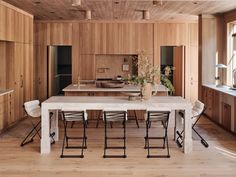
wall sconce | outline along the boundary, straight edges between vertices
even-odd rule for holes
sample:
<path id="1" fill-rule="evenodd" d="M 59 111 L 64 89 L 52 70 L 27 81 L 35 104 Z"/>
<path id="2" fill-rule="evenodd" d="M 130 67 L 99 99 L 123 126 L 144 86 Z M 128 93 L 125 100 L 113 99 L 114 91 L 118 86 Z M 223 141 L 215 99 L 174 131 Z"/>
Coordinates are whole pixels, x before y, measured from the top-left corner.
<path id="1" fill-rule="evenodd" d="M 234 33 L 233 35 L 232 33 L 233 41 L 233 53 L 227 64 L 228 65 L 222 64 L 221 63 L 216 65 L 215 67 L 218 69 L 222 70 L 223 69 L 227 69 L 230 64 L 231 64 L 234 59 L 235 61 L 236 51 L 236 33 Z M 236 89 L 236 68 L 233 68 L 232 73 L 233 83 L 231 89 Z M 222 82 L 220 77 L 218 75 L 215 79 L 220 83 L 216 84 L 216 86 L 222 86 L 223 83 Z"/>

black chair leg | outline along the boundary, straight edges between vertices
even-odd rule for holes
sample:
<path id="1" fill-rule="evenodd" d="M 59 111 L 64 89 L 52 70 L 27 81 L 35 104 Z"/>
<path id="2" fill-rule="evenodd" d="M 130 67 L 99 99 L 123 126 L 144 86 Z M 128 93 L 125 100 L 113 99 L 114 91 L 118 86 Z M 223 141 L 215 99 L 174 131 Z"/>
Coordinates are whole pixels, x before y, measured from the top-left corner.
<path id="1" fill-rule="evenodd" d="M 203 144 L 207 149 L 209 146 L 209 145 L 202 136 L 198 133 L 194 127 L 192 127 L 193 131 L 200 137 L 202 145 Z"/>
<path id="2" fill-rule="evenodd" d="M 134 109 L 134 114 L 137 127 L 138 129 L 139 127 L 139 123 L 136 112 Z"/>
<path id="3" fill-rule="evenodd" d="M 101 118 L 102 112 L 103 111 L 99 111 L 97 118 L 96 127 L 97 129 L 99 126 L 99 122 Z"/>
<path id="4" fill-rule="evenodd" d="M 41 126 L 38 131 L 37 129 L 40 125 L 41 123 L 41 121 L 39 121 L 35 126 L 31 121 L 33 128 L 31 130 L 21 143 L 22 148 L 23 146 L 32 142 L 33 142 L 33 138 L 37 135 L 41 138 L 39 134 L 39 132 L 41 128 Z M 30 139 L 28 138 L 31 137 Z"/>
<path id="5" fill-rule="evenodd" d="M 170 158 L 169 148 L 168 137 L 167 131 L 167 127 L 163 127 L 165 128 L 165 133 L 164 137 L 149 137 L 150 122 L 148 121 L 146 121 L 146 132 L 145 141 L 145 145 L 144 149 L 148 149 L 146 150 L 148 151 L 147 158 Z M 150 150 L 151 149 L 164 149 L 166 148 L 167 150 L 167 155 L 151 155 Z M 163 145 L 161 146 L 150 146 L 150 142 L 148 141 L 151 139 L 163 139 Z"/>
<path id="6" fill-rule="evenodd" d="M 108 137 L 107 127 L 108 121 L 107 123 L 106 118 L 105 116 L 104 123 L 104 151 L 103 158 L 125 158 L 127 157 L 126 152 L 126 123 L 125 119 L 122 123 L 123 131 L 123 137 Z M 123 146 L 108 146 L 108 140 L 114 140 L 116 139 L 123 140 Z M 109 149 L 119 149 L 123 150 L 123 155 L 107 155 L 107 152 L 105 152 Z M 110 121 L 110 125 L 112 125 L 111 123 Z M 125 118 L 125 115 L 124 116 Z"/>
<path id="7" fill-rule="evenodd" d="M 69 137 L 67 134 L 67 123 L 69 122 L 65 121 L 64 122 L 64 137 L 62 147 L 61 156 L 59 157 L 64 158 L 84 158 L 84 149 L 87 149 L 87 144 L 86 127 L 86 121 L 83 122 L 83 137 Z M 81 154 L 79 155 L 64 155 L 64 151 L 65 147 L 67 149 L 81 149 Z M 80 146 L 69 146 L 69 142 L 67 141 L 70 139 L 82 139 L 82 145 Z"/>

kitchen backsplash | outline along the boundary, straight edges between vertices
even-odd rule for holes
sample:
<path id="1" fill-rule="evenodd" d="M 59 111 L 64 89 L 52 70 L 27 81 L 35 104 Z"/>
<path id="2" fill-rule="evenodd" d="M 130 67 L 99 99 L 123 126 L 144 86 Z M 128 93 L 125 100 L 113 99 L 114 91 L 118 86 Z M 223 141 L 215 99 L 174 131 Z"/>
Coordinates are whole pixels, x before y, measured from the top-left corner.
<path id="1" fill-rule="evenodd" d="M 136 65 L 134 60 L 131 58 L 135 58 L 131 56 L 133 55 L 96 55 L 96 77 L 97 79 L 112 78 L 116 78 L 118 76 L 127 77 L 129 73 L 130 75 L 135 74 L 136 71 L 135 66 Z"/>

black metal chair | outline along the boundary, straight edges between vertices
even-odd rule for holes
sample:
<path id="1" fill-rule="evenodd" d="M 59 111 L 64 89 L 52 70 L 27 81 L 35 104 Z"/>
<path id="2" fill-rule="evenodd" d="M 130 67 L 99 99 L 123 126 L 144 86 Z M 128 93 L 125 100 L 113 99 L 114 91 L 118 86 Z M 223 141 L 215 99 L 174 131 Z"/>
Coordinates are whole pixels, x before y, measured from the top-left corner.
<path id="1" fill-rule="evenodd" d="M 104 148 L 104 153 L 103 158 L 125 158 L 127 157 L 126 152 L 126 129 L 127 111 L 125 110 L 114 110 L 116 111 L 110 110 L 106 110 L 103 112 L 104 116 L 104 121 L 105 127 L 104 132 L 105 130 Z M 108 123 L 112 123 L 110 122 L 121 122 L 123 125 L 123 136 L 121 137 L 110 137 L 108 136 L 107 125 Z M 123 155 L 107 155 L 106 151 L 109 149 L 119 149 L 123 150 Z M 123 140 L 123 146 L 108 146 L 108 140 Z"/>
<path id="2" fill-rule="evenodd" d="M 169 148 L 168 139 L 168 126 L 170 111 L 160 111 L 152 110 L 154 111 L 149 110 L 151 111 L 147 111 L 145 118 L 146 120 L 146 130 L 145 143 L 144 149 L 147 149 L 148 153 L 147 158 L 170 158 Z M 162 125 L 164 129 L 164 136 L 158 137 L 150 136 L 149 133 L 150 126 L 151 122 L 160 122 Z M 164 149 L 167 148 L 167 155 L 151 155 L 150 153 L 150 149 Z M 148 141 L 151 139 L 155 140 L 160 139 L 164 140 L 163 141 L 163 146 L 150 146 L 150 142 Z"/>
<path id="3" fill-rule="evenodd" d="M 62 149 L 61 156 L 59 157 L 64 158 L 84 158 L 84 149 L 87 149 L 87 142 L 86 129 L 86 125 L 87 115 L 85 111 L 63 111 L 61 112 L 64 125 L 64 135 Z M 67 132 L 68 128 L 69 122 L 82 122 L 83 124 L 83 136 L 81 137 L 69 137 Z M 64 155 L 64 151 L 65 147 L 67 149 L 81 149 L 81 154 L 79 155 Z M 78 140 L 78 139 L 82 140 L 82 145 L 80 146 L 69 146 L 69 140 L 72 140 L 70 139 Z"/>
<path id="4" fill-rule="evenodd" d="M 199 134 L 195 128 L 196 125 L 204 113 L 204 112 L 206 109 L 205 105 L 201 102 L 200 101 L 196 101 L 194 104 L 192 111 L 193 116 L 192 119 L 192 129 L 198 136 L 201 140 L 202 145 L 204 145 L 207 149 L 209 146 L 209 145 L 205 139 Z M 176 140 L 177 145 L 181 148 L 182 148 L 183 144 L 183 136 L 184 130 L 180 131 L 182 132 L 176 131 L 176 132 L 178 136 Z M 180 111 L 179 114 L 180 117 L 184 119 L 184 112 Z"/>
<path id="5" fill-rule="evenodd" d="M 24 106 L 25 113 L 26 113 L 28 118 L 30 118 L 30 122 L 32 126 L 32 128 L 21 143 L 21 146 L 23 146 L 32 142 L 33 142 L 35 136 L 38 135 L 38 136 L 41 140 L 40 132 L 41 128 L 41 120 L 39 121 L 35 124 L 32 119 L 35 118 L 40 118 L 41 116 L 41 111 L 40 104 L 39 100 L 33 100 L 31 101 L 25 102 L 23 108 Z M 51 137 L 51 143 L 54 144 L 55 142 L 54 138 L 55 132 L 51 132 L 49 136 Z M 51 119 L 54 113 L 50 112 L 50 125 L 51 123 Z"/>

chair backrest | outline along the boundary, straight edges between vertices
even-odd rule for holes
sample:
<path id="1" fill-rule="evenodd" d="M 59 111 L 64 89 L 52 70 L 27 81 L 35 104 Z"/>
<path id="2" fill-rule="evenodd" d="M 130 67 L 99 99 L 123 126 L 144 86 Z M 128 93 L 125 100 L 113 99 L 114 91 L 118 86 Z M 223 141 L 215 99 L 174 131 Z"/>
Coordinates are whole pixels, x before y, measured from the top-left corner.
<path id="1" fill-rule="evenodd" d="M 62 119 L 66 121 L 73 121 L 71 122 L 78 121 L 83 121 L 87 120 L 87 116 L 86 112 L 82 110 L 83 111 L 61 111 L 62 115 Z"/>
<path id="2" fill-rule="evenodd" d="M 161 111 L 157 110 L 150 110 L 148 111 L 147 112 L 147 116 L 146 120 L 149 122 L 161 122 L 165 128 L 168 128 L 169 119 L 170 111 L 166 110 L 168 111 L 159 110 Z"/>
<path id="3" fill-rule="evenodd" d="M 196 100 L 193 106 L 192 111 L 193 117 L 197 117 L 201 115 L 204 111 L 205 107 L 204 103 L 200 102 L 202 101 L 197 100 L 197 102 Z"/>
<path id="4" fill-rule="evenodd" d="M 105 109 L 107 110 L 103 110 L 103 119 L 108 122 L 122 121 L 126 121 L 127 119 L 127 110 L 117 109 Z"/>
<path id="5" fill-rule="evenodd" d="M 34 117 L 40 117 L 41 115 L 41 109 L 39 104 L 40 104 L 39 100 L 34 100 L 26 102 L 25 101 L 24 106 L 25 111 L 29 116 Z"/>

